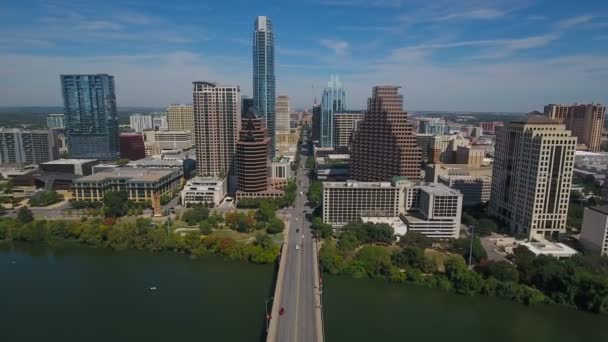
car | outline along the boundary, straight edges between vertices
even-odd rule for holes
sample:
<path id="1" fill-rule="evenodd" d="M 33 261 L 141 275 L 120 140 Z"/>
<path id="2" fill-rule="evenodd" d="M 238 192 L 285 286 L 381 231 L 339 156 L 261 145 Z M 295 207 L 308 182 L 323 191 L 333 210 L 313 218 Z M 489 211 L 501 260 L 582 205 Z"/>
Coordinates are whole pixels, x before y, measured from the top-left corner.
<path id="1" fill-rule="evenodd" d="M 296 248 L 294 249 L 299 250 L 299 245 L 296 244 L 295 248 L 296 246 Z"/>
<path id="2" fill-rule="evenodd" d="M 296 228 L 296 233 L 300 232 L 299 231 L 299 228 Z"/>

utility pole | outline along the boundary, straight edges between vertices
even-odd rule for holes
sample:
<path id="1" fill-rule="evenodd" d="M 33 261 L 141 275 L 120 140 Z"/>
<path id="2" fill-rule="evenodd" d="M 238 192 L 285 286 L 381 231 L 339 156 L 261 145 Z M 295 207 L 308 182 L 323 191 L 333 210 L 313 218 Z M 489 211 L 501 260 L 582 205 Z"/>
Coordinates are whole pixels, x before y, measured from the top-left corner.
<path id="1" fill-rule="evenodd" d="M 471 269 L 472 263 L 472 254 L 473 246 L 474 234 L 474 230 L 475 226 L 473 225 L 471 226 L 470 245 L 469 258 L 469 262 L 468 266 L 470 270 Z"/>

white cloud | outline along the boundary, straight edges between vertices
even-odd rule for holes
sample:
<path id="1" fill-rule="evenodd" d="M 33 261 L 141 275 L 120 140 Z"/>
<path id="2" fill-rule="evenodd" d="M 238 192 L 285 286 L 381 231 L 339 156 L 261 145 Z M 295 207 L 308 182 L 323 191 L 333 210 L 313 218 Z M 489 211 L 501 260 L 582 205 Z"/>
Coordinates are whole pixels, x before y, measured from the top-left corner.
<path id="1" fill-rule="evenodd" d="M 472 20 L 470 19 L 485 20 L 499 18 L 504 16 L 505 12 L 494 9 L 486 8 L 480 9 L 473 9 L 468 11 L 460 12 L 456 12 L 450 13 L 443 15 L 434 18 L 435 21 L 460 20 Z"/>
<path id="2" fill-rule="evenodd" d="M 122 29 L 123 27 L 122 25 L 114 22 L 99 20 L 95 21 L 83 21 L 80 25 L 81 29 L 92 30 L 106 30 L 117 31 Z"/>
<path id="3" fill-rule="evenodd" d="M 328 49 L 333 50 L 336 55 L 344 55 L 347 51 L 350 46 L 348 42 L 340 40 L 328 39 L 321 39 L 320 44 L 324 47 Z"/>
<path id="4" fill-rule="evenodd" d="M 562 30 L 566 30 L 576 26 L 582 24 L 590 22 L 593 18 L 593 16 L 587 15 L 580 15 L 582 16 L 577 16 L 560 21 L 557 25 L 557 28 Z"/>

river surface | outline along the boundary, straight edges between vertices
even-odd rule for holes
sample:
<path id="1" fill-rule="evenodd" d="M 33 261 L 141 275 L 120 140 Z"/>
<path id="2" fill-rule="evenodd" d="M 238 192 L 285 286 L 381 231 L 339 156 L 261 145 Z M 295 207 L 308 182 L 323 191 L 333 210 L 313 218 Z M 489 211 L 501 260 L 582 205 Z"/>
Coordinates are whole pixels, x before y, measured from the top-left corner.
<path id="1" fill-rule="evenodd" d="M 136 252 L 119 252 L 75 246 L 49 249 L 41 246 L 26 245 L 15 248 L 0 248 L 0 341 L 260 341 L 264 328 L 264 301 L 271 296 L 274 266 L 244 264 L 211 257 L 191 261 L 187 256 L 170 254 L 153 255 Z M 326 341 L 416 341 L 433 342 L 484 341 L 499 342 L 528 341 L 539 342 L 608 341 L 608 318 L 555 306 L 529 307 L 486 297 L 467 297 L 410 285 L 390 284 L 381 280 L 358 279 L 325 276 L 323 297 Z"/>

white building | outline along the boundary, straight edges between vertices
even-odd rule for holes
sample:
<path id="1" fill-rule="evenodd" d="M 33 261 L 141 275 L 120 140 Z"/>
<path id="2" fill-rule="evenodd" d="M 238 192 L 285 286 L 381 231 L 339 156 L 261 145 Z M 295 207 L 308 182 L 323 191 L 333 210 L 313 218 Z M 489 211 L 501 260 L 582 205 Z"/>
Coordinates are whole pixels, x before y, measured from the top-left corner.
<path id="1" fill-rule="evenodd" d="M 507 224 L 513 234 L 523 234 L 529 239 L 556 239 L 560 233 L 565 233 L 568 208 L 572 179 L 575 149 L 577 140 L 565 126 L 552 119 L 537 112 L 534 112 L 515 120 L 496 130 L 496 145 L 489 210 Z"/>
<path id="2" fill-rule="evenodd" d="M 189 131 L 154 131 L 150 130 L 144 132 L 144 140 L 146 147 L 146 151 L 150 150 L 150 155 L 161 153 L 159 151 L 165 150 L 188 149 L 193 147 L 193 133 Z"/>
<path id="3" fill-rule="evenodd" d="M 412 231 L 420 233 L 428 237 L 441 239 L 456 238 L 460 237 L 461 214 L 463 201 L 463 197 L 461 193 L 442 184 L 434 183 L 425 183 L 427 184 L 405 187 L 405 212 L 400 215 L 401 219 L 406 223 L 408 231 Z"/>
<path id="4" fill-rule="evenodd" d="M 290 159 L 285 157 L 277 157 L 272 160 L 270 164 L 270 178 L 275 179 L 287 180 L 291 179 L 291 166 Z"/>
<path id="5" fill-rule="evenodd" d="M 598 152 L 576 151 L 574 158 L 574 164 L 575 168 L 589 171 L 593 171 L 601 173 L 605 173 L 608 168 L 608 152 Z"/>
<path id="6" fill-rule="evenodd" d="M 49 114 L 46 120 L 48 129 L 65 129 L 65 115 L 63 114 Z"/>
<path id="7" fill-rule="evenodd" d="M 153 129 L 154 125 L 153 127 L 152 115 L 134 114 L 130 116 L 130 127 L 137 132 L 144 132 L 142 131 Z"/>
<path id="8" fill-rule="evenodd" d="M 218 206 L 222 201 L 226 195 L 227 189 L 227 183 L 225 179 L 220 179 L 212 177 L 196 177 L 187 181 L 187 182 L 184 188 L 181 192 L 181 199 L 182 205 L 187 206 L 188 204 L 205 203 L 210 204 L 212 202 L 214 206 Z"/>
<path id="9" fill-rule="evenodd" d="M 290 132 L 290 110 L 289 97 L 281 95 L 277 97 L 276 104 L 276 132 Z"/>
<path id="10" fill-rule="evenodd" d="M 518 242 L 518 244 L 527 247 L 531 252 L 537 256 L 543 255 L 547 256 L 551 256 L 560 259 L 565 258 L 569 258 L 579 253 L 570 247 L 562 243 L 553 242 L 542 239 L 532 241 L 528 242 Z"/>
<path id="11" fill-rule="evenodd" d="M 597 206 L 584 209 L 584 214 L 581 234 L 580 237 L 580 241 L 587 251 L 595 255 L 608 256 L 608 205 L 604 205 L 602 206 Z"/>
<path id="12" fill-rule="evenodd" d="M 168 130 L 168 124 L 167 117 L 163 115 L 159 116 L 153 116 L 152 119 L 152 128 L 156 131 L 164 131 Z"/>

